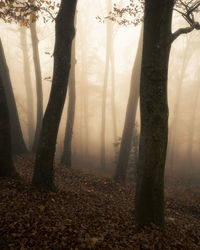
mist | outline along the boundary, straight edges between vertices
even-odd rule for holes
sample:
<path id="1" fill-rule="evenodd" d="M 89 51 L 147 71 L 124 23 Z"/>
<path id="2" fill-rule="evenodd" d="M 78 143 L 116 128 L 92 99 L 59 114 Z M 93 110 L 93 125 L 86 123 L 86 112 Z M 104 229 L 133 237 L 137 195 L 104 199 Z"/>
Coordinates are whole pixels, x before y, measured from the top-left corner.
<path id="1" fill-rule="evenodd" d="M 110 36 L 114 58 L 114 79 L 116 123 L 116 135 L 113 134 L 112 103 L 112 69 L 108 69 L 105 109 L 105 154 L 106 168 L 114 172 L 116 153 L 112 143 L 116 143 L 116 138 L 121 138 L 130 86 L 131 74 L 139 40 L 140 26 L 121 26 L 112 22 L 112 34 L 106 33 L 107 22 L 99 22 L 96 16 L 106 16 L 107 7 L 103 1 L 95 1 L 92 6 L 89 0 L 78 3 L 77 12 L 76 37 L 76 63 L 75 67 L 76 89 L 76 105 L 72 144 L 72 156 L 74 165 L 78 158 L 84 165 L 100 168 L 101 135 L 101 122 L 102 96 L 106 59 L 106 37 Z M 181 36 L 173 45 L 170 56 L 168 89 L 169 111 L 169 134 L 167 168 L 172 170 L 183 169 L 191 173 L 199 170 L 199 134 L 198 130 L 199 118 L 198 112 L 199 108 L 199 75 L 198 51 L 199 35 L 197 30 L 189 34 Z M 20 122 L 27 147 L 30 149 L 33 142 L 37 119 L 36 79 L 35 78 L 30 29 L 21 27 L 16 24 L 5 24 L 1 21 L 2 41 L 10 73 L 11 80 L 19 114 Z M 40 20 L 36 24 L 41 65 L 43 96 L 43 107 L 44 111 L 48 100 L 51 84 L 53 64 L 54 32 L 54 23 L 44 23 Z M 67 98 L 61 121 L 57 142 L 56 159 L 58 162 L 63 148 L 64 129 L 66 124 L 68 99 Z M 182 27 L 183 21 L 176 14 L 173 19 L 173 27 Z M 137 115 L 137 122 L 139 125 L 139 109 Z"/>
<path id="2" fill-rule="evenodd" d="M 0 248 L 25 249 L 42 249 L 46 248 L 61 249 L 108 249 L 199 249 L 200 235 L 199 227 L 200 139 L 200 64 L 199 60 L 200 46 L 200 23 L 196 21 L 199 14 L 200 1 L 153 1 L 133 0 L 119 1 L 105 0 L 31 1 L 22 1 L 18 7 L 18 2 L 0 1 L 0 8 L 4 14 L 0 21 L 1 28 L 0 51 L 1 124 L 0 163 L 0 184 L 1 216 L 0 229 L 3 236 L 0 240 Z M 21 19 L 23 6 L 27 6 L 29 12 Z"/>

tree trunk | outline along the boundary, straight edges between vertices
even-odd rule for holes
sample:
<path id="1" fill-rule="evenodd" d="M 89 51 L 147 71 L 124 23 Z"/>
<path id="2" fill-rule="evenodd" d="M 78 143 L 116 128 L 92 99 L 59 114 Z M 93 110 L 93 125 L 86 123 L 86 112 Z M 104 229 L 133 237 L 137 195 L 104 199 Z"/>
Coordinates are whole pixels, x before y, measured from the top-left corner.
<path id="1" fill-rule="evenodd" d="M 34 169 L 34 173 L 32 183 L 36 186 L 40 188 L 42 187 L 51 190 L 56 190 L 53 181 L 54 174 L 53 173 L 53 164 L 58 130 L 62 112 L 66 96 L 68 81 L 69 74 L 71 63 L 71 46 L 75 31 L 74 30 L 74 18 L 77 0 L 62 0 L 58 14 L 56 18 L 56 25 L 55 29 L 56 33 L 56 37 L 54 51 L 54 67 L 52 85 L 49 101 L 45 112 L 38 147 L 36 155 L 36 160 Z"/>
<path id="2" fill-rule="evenodd" d="M 1 40 L 0 41 L 0 72 L 2 79 L 4 89 L 8 106 L 11 128 L 11 133 L 12 149 L 12 153 L 16 154 L 20 154 L 27 153 L 27 149 L 24 141 L 22 132 L 20 124 L 16 105 L 12 87 L 9 74 L 9 70 L 7 65 Z"/>
<path id="3" fill-rule="evenodd" d="M 171 44 L 171 23 L 174 0 L 160 0 L 159 2 L 155 0 L 145 1 L 144 30 L 143 49 L 141 75 L 140 96 L 141 128 L 139 152 L 139 162 L 137 179 L 135 205 L 135 220 L 136 224 L 142 224 L 151 222 L 159 226 L 164 226 L 164 174 L 166 154 L 168 133 L 168 114 L 167 91 L 168 63 Z"/>
<path id="4" fill-rule="evenodd" d="M 110 58 L 111 76 L 111 110 L 112 114 L 113 132 L 114 142 L 118 141 L 117 140 L 117 130 L 116 113 L 115 96 L 115 65 L 114 42 L 113 27 L 113 23 L 111 23 L 110 34 Z"/>
<path id="5" fill-rule="evenodd" d="M 101 128 L 101 138 L 100 164 L 102 169 L 104 169 L 106 168 L 106 164 L 105 145 L 105 140 L 106 122 L 106 109 L 107 91 L 108 83 L 109 69 L 110 55 L 111 41 L 110 37 L 112 33 L 112 23 L 109 21 L 108 20 L 106 27 L 106 60 L 105 64 L 104 81 L 102 95 L 102 109 Z M 112 2 L 113 1 L 109 0 L 107 8 L 108 8 L 108 11 L 110 11 L 112 6 Z"/>
<path id="6" fill-rule="evenodd" d="M 22 28 L 21 26 L 20 30 L 21 46 L 21 47 L 23 54 L 23 58 L 24 76 L 24 80 L 26 93 L 27 105 L 27 111 L 28 121 L 27 125 L 28 129 L 28 146 L 31 151 L 33 141 L 34 129 L 34 119 L 33 92 L 31 82 L 30 71 L 30 67 L 29 60 L 27 43 L 26 32 L 26 28 Z"/>
<path id="7" fill-rule="evenodd" d="M 33 152 L 36 152 L 38 144 L 39 136 L 42 124 L 43 112 L 43 100 L 42 81 L 41 70 L 39 54 L 38 45 L 38 41 L 36 29 L 36 22 L 33 22 L 30 26 L 31 37 L 33 53 L 33 57 L 35 72 L 36 83 L 37 103 L 37 115 L 36 128 L 33 146 L 32 149 Z"/>
<path id="8" fill-rule="evenodd" d="M 188 41 L 186 46 L 184 56 L 182 62 L 181 71 L 178 80 L 178 88 L 177 86 L 175 101 L 173 113 L 173 119 L 171 127 L 171 131 L 169 131 L 168 150 L 168 162 L 170 166 L 171 170 L 172 174 L 173 173 L 175 157 L 174 158 L 176 147 L 177 147 L 176 142 L 177 130 L 179 118 L 180 108 L 182 91 L 182 87 L 185 71 L 191 55 L 189 51 L 190 48 L 189 43 L 190 45 L 190 41 Z"/>
<path id="9" fill-rule="evenodd" d="M 126 179 L 127 170 L 129 158 L 132 142 L 133 134 L 135 123 L 137 109 L 138 105 L 139 95 L 140 77 L 141 67 L 142 49 L 143 39 L 143 27 L 142 27 L 136 56 L 132 72 L 130 89 L 129 96 L 126 113 L 125 121 L 121 142 L 120 147 L 119 156 L 117 164 L 115 176 L 115 180 L 120 181 L 125 181 Z"/>
<path id="10" fill-rule="evenodd" d="M 66 165 L 67 168 L 71 168 L 72 165 L 71 160 L 71 148 L 73 132 L 74 119 L 75 113 L 75 103 L 76 99 L 75 84 L 75 66 L 76 62 L 75 55 L 75 40 L 74 38 L 72 45 L 72 52 L 71 67 L 69 79 L 69 99 L 67 116 L 67 120 L 65 132 L 64 145 L 63 152 L 61 158 L 61 163 L 65 165 Z M 76 25 L 76 20 L 75 22 L 75 27 Z"/>
<path id="11" fill-rule="evenodd" d="M 194 167 L 195 167 L 192 155 L 193 151 L 194 141 L 195 129 L 197 114 L 199 97 L 200 95 L 200 87 L 199 83 L 200 79 L 199 75 L 199 71 L 198 70 L 197 75 L 196 86 L 193 91 L 192 107 L 191 110 L 189 127 L 188 132 L 188 141 L 187 139 L 188 144 L 186 154 L 187 156 L 188 166 L 190 166 L 189 172 L 192 173 L 194 173 Z M 198 66 L 198 63 L 197 64 Z"/>
<path id="12" fill-rule="evenodd" d="M 0 176 L 7 177 L 19 177 L 14 167 L 12 159 L 11 140 L 11 129 L 10 125 L 9 112 L 5 93 L 2 75 L 2 73 L 0 70 Z"/>

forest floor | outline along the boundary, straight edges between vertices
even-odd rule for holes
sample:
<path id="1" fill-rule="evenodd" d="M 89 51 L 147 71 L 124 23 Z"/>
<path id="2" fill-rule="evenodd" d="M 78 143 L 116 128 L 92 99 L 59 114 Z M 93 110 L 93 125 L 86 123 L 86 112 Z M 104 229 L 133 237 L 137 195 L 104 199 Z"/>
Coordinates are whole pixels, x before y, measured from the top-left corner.
<path id="1" fill-rule="evenodd" d="M 134 206 L 135 184 L 131 182 L 124 184 L 117 184 L 112 179 L 104 177 L 98 177 L 83 170 L 68 170 L 61 166 L 57 166 L 55 170 L 55 182 L 59 190 L 54 193 L 35 189 L 30 183 L 33 170 L 33 161 L 31 157 L 24 157 L 23 156 L 15 158 L 15 165 L 23 180 L 14 180 L 7 178 L 0 178 L 0 250 L 9 249 L 37 249 L 72 249 L 131 249 L 135 250 L 146 249 L 200 249 L 200 184 L 184 184 L 177 178 L 171 181 L 167 181 L 165 190 L 166 196 L 166 212 L 165 216 L 166 224 L 166 229 L 162 230 L 152 224 L 137 228 L 134 224 Z"/>

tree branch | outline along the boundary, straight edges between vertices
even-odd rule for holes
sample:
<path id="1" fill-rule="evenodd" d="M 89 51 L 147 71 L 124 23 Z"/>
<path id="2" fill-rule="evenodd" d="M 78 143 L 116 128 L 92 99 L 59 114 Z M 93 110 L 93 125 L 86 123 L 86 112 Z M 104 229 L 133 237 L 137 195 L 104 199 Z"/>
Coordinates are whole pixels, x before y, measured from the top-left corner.
<path id="1" fill-rule="evenodd" d="M 171 43 L 182 34 L 186 34 L 191 32 L 191 31 L 195 29 L 195 27 L 193 26 L 189 26 L 191 27 L 181 28 L 179 29 L 172 34 L 171 39 Z"/>

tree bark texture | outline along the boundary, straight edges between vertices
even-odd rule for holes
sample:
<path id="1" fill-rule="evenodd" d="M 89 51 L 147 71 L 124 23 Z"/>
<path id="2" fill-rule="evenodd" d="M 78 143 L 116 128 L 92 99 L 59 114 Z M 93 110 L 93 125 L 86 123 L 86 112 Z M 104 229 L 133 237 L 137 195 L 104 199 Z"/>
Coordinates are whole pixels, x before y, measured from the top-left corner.
<path id="1" fill-rule="evenodd" d="M 15 101 L 14 95 L 10 78 L 9 74 L 9 70 L 7 65 L 5 56 L 1 40 L 0 41 L 0 73 L 2 78 L 2 82 L 3 84 L 7 102 L 9 113 L 11 129 L 12 152 L 12 153 L 16 154 L 20 154 L 27 153 L 27 149 L 24 141 L 22 132 L 21 128 L 17 109 Z"/>
<path id="2" fill-rule="evenodd" d="M 126 179 L 127 169 L 129 160 L 129 156 L 131 148 L 132 142 L 135 123 L 137 109 L 138 105 L 139 95 L 140 82 L 141 64 L 142 53 L 143 35 L 143 27 L 142 27 L 136 56 L 132 72 L 130 89 L 129 96 L 126 113 L 125 120 L 122 137 L 120 147 L 119 155 L 116 170 L 115 176 L 115 180 L 120 181 L 125 181 Z"/>
<path id="3" fill-rule="evenodd" d="M 56 25 L 55 29 L 56 33 L 56 37 L 54 51 L 54 67 L 52 85 L 49 101 L 46 109 L 44 117 L 37 151 L 36 156 L 36 160 L 34 169 L 34 173 L 32 183 L 36 186 L 40 188 L 44 188 L 52 190 L 56 190 L 53 181 L 54 174 L 53 167 L 54 156 L 55 152 L 57 135 L 62 112 L 66 96 L 68 81 L 69 74 L 71 63 L 71 46 L 75 31 L 74 28 L 74 18 L 77 0 L 62 0 L 58 14 L 56 18 Z"/>
<path id="4" fill-rule="evenodd" d="M 159 2 L 155 0 L 145 1 L 144 29 L 143 50 L 141 74 L 140 95 L 141 129 L 139 151 L 139 162 L 137 179 L 135 205 L 135 220 L 136 224 L 142 224 L 151 222 L 162 227 L 164 226 L 164 174 L 166 154 L 168 133 L 168 113 L 167 90 L 168 63 L 171 44 L 171 27 L 172 13 L 174 2 L 173 0 L 160 0 Z"/>

